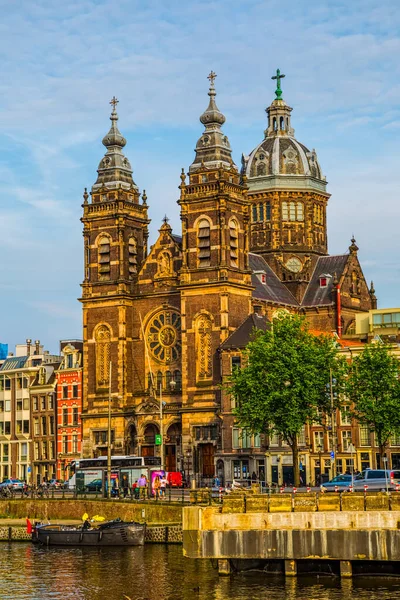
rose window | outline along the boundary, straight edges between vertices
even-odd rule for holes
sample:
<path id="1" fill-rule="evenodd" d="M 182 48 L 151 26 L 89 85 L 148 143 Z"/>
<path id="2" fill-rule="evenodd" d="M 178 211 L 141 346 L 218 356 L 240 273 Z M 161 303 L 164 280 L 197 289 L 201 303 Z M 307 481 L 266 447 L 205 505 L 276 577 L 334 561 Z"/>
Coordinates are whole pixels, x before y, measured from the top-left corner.
<path id="1" fill-rule="evenodd" d="M 163 310 L 156 315 L 151 321 L 147 330 L 147 339 L 149 350 L 154 358 L 161 362 L 167 363 L 171 363 L 179 360 L 181 352 L 181 318 L 179 313 L 172 310 Z"/>

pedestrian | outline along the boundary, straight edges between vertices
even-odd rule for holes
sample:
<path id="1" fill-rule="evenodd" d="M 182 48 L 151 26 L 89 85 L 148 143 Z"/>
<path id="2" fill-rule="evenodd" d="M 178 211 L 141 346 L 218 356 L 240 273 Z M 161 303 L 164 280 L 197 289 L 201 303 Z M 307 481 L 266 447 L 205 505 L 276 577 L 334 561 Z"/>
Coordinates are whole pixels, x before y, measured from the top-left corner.
<path id="1" fill-rule="evenodd" d="M 142 474 L 138 481 L 138 483 L 140 499 L 146 499 L 147 493 L 147 477 L 143 474 Z"/>
<path id="2" fill-rule="evenodd" d="M 125 499 L 128 495 L 129 489 L 129 483 L 128 479 L 126 475 L 123 475 L 122 484 L 123 496 Z"/>
<path id="3" fill-rule="evenodd" d="M 257 476 L 255 471 L 253 471 L 251 478 L 253 483 L 255 483 L 257 480 Z"/>
<path id="4" fill-rule="evenodd" d="M 160 497 L 160 487 L 161 489 L 160 477 L 157 475 L 154 480 L 153 484 L 154 494 L 157 501 Z"/>
<path id="5" fill-rule="evenodd" d="M 132 497 L 136 500 L 140 499 L 139 498 L 139 491 L 138 480 L 136 479 L 134 483 L 132 485 Z"/>
<path id="6" fill-rule="evenodd" d="M 160 482 L 160 497 L 165 498 L 166 496 L 166 489 L 168 481 L 165 475 L 165 474 L 161 477 Z"/>

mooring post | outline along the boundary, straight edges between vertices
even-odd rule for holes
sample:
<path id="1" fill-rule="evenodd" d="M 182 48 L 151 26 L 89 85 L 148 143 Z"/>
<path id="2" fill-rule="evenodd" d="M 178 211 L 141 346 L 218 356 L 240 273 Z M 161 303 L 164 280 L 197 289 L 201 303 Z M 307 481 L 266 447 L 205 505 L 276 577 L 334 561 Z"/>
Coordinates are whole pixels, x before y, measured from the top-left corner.
<path id="1" fill-rule="evenodd" d="M 289 576 L 289 577 L 298 575 L 297 574 L 297 564 L 296 560 L 285 560 L 284 562 L 285 572 L 285 576 Z"/>
<path id="2" fill-rule="evenodd" d="M 230 560 L 228 559 L 218 559 L 218 571 L 219 575 L 230 575 L 231 573 L 231 567 Z"/>

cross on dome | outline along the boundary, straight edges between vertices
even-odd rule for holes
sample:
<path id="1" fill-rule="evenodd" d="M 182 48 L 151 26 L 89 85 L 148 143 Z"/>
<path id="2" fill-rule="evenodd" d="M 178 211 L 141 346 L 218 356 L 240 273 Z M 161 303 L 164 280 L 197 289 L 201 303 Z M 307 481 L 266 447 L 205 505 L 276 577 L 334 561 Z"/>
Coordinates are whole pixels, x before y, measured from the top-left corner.
<path id="1" fill-rule="evenodd" d="M 113 107 L 114 112 L 116 109 L 116 107 L 119 102 L 119 101 L 114 95 L 110 102 L 110 105 L 114 106 Z"/>
<path id="2" fill-rule="evenodd" d="M 277 80 L 277 89 L 275 90 L 276 98 L 279 99 L 280 99 L 282 95 L 281 84 L 281 79 L 285 77 L 285 75 L 283 74 L 281 74 L 280 69 L 278 69 L 277 68 L 276 75 L 271 77 L 272 80 Z"/>
<path id="3" fill-rule="evenodd" d="M 212 70 L 211 71 L 207 78 L 208 78 L 210 82 L 210 86 L 213 87 L 214 87 L 214 82 L 216 77 L 217 77 L 216 73 Z"/>

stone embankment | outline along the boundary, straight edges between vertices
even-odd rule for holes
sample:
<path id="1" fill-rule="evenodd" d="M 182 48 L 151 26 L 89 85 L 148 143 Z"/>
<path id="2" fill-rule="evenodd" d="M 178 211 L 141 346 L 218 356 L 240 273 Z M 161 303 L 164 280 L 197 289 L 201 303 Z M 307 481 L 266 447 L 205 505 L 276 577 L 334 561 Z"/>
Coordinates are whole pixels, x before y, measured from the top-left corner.
<path id="1" fill-rule="evenodd" d="M 146 502 L 132 504 L 119 501 L 115 501 L 61 500 L 0 500 L 0 541 L 29 541 L 31 537 L 26 530 L 25 520 L 27 517 L 32 521 L 79 523 L 82 515 L 87 512 L 90 516 L 101 515 L 107 520 L 118 518 L 127 521 L 147 522 L 146 543 L 182 543 L 182 504 Z"/>
<path id="2" fill-rule="evenodd" d="M 353 569 L 369 563 L 381 569 L 383 563 L 390 563 L 392 570 L 399 573 L 400 559 L 400 493 L 292 494 L 267 495 L 235 493 L 225 498 L 222 507 L 188 506 L 183 509 L 183 553 L 190 558 L 217 559 L 220 574 L 227 574 L 240 563 L 246 569 L 245 563 L 262 565 L 265 571 L 283 572 L 287 575 L 294 575 L 307 563 L 321 570 L 321 562 L 329 563 L 329 571 L 343 576 L 351 576 Z"/>

